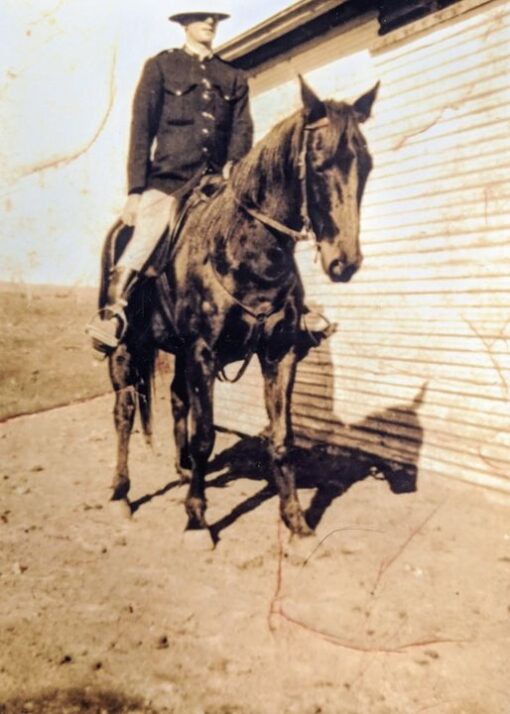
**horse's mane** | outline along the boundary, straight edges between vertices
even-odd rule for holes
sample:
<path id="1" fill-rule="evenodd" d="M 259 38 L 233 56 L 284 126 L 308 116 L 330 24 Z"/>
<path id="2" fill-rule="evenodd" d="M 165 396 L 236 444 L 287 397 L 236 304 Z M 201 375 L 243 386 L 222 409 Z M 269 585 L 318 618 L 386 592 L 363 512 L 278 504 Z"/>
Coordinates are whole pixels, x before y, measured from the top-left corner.
<path id="1" fill-rule="evenodd" d="M 300 153 L 304 122 L 303 111 L 298 111 L 277 124 L 261 139 L 254 146 L 235 168 L 231 178 L 231 184 L 235 189 L 236 197 L 246 205 L 260 205 L 268 191 L 279 185 L 284 185 L 295 177 Z"/>
<path id="2" fill-rule="evenodd" d="M 227 183 L 221 188 L 208 208 L 207 231 L 210 236 L 228 236 L 235 240 L 240 225 L 247 214 L 239 211 L 239 205 L 258 208 L 265 205 L 265 199 L 269 199 L 273 210 L 277 213 L 281 200 L 299 177 L 299 163 L 306 121 L 305 113 L 301 108 L 271 128 L 236 165 Z M 349 104 L 325 99 L 324 104 L 328 116 L 334 117 L 334 128 L 327 133 L 325 141 L 333 144 L 338 141 L 338 136 L 346 127 L 351 109 Z"/>
<path id="3" fill-rule="evenodd" d="M 277 124 L 263 137 L 250 150 L 235 166 L 229 179 L 214 197 L 207 207 L 206 233 L 217 238 L 229 236 L 229 240 L 236 240 L 240 226 L 245 219 L 246 214 L 239 210 L 239 204 L 249 207 L 260 207 L 268 195 L 277 202 L 281 190 L 288 190 L 289 186 L 298 175 L 298 166 L 304 125 L 305 121 L 303 111 L 299 110 Z M 203 244 L 202 237 L 198 243 Z"/>

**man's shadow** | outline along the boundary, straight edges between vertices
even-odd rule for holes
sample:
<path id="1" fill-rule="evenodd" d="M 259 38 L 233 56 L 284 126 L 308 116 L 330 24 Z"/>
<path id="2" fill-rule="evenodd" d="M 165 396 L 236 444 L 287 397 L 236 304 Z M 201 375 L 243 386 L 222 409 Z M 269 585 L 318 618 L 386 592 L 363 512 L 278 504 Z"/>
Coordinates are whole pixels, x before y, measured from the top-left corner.
<path id="1" fill-rule="evenodd" d="M 385 480 L 394 494 L 410 493 L 417 489 L 419 455 L 423 439 L 423 429 L 420 423 L 419 410 L 426 394 L 427 382 L 423 383 L 410 403 L 387 408 L 370 414 L 358 423 L 348 425 L 334 412 L 334 391 L 333 362 L 330 350 L 330 340 L 324 340 L 318 349 L 311 350 L 304 359 L 313 364 L 316 394 L 321 396 L 321 425 L 315 428 L 304 428 L 297 417 L 293 418 L 297 439 L 290 453 L 290 462 L 295 472 L 297 488 L 316 489 L 305 515 L 309 527 L 316 528 L 330 504 L 356 483 L 371 477 Z M 219 540 L 221 532 L 242 516 L 277 495 L 275 485 L 267 479 L 272 470 L 267 440 L 263 435 L 253 436 L 240 435 L 239 441 L 215 456 L 208 465 L 207 488 L 224 488 L 233 481 L 243 478 L 262 482 L 260 490 L 234 507 L 230 512 L 209 527 L 215 543 Z M 387 449 L 352 447 L 353 443 L 384 443 L 388 438 L 399 441 L 406 455 L 404 463 L 382 455 Z M 173 481 L 155 493 L 146 495 L 130 505 L 133 512 L 154 498 L 161 496 L 179 485 L 179 481 Z M 396 437 L 397 430 L 402 436 Z M 327 423 L 327 433 L 323 432 Z"/>

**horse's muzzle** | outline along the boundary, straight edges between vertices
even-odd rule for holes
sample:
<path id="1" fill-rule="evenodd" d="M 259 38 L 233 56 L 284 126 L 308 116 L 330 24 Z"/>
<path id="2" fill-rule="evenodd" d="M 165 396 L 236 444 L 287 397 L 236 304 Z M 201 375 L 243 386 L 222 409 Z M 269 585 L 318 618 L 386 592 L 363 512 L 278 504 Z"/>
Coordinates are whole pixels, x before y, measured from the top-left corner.
<path id="1" fill-rule="evenodd" d="M 333 260 L 329 265 L 327 273 L 330 279 L 334 282 L 349 282 L 350 280 L 360 267 L 362 262 L 362 258 L 353 263 L 345 264 L 342 260 L 338 259 Z"/>

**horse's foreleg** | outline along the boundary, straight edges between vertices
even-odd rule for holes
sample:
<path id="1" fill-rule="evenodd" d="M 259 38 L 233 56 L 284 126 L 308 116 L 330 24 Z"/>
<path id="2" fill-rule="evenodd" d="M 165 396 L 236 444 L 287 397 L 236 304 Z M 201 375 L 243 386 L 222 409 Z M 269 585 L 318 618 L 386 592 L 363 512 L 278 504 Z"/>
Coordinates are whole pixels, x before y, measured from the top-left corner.
<path id="1" fill-rule="evenodd" d="M 266 409 L 269 417 L 269 429 L 270 453 L 272 458 L 274 479 L 279 493 L 280 501 L 280 511 L 282 519 L 292 533 L 302 536 L 312 534 L 312 531 L 307 524 L 296 491 L 294 470 L 289 457 L 289 448 L 292 442 L 291 413 L 291 398 L 296 368 L 296 357 L 293 350 L 285 355 L 280 362 L 267 362 L 261 357 L 261 365 L 264 378 L 264 392 Z"/>
<path id="2" fill-rule="evenodd" d="M 188 517 L 187 530 L 198 530 L 207 528 L 205 517 L 206 504 L 205 493 L 205 478 L 208 460 L 213 448 L 215 436 L 213 421 L 213 389 L 215 373 L 214 362 L 211 352 L 205 342 L 200 341 L 187 353 L 186 368 L 186 375 L 190 408 L 190 425 L 189 452 L 192 468 L 191 481 L 185 504 Z"/>
<path id="3" fill-rule="evenodd" d="M 189 399 L 186 381 L 185 368 L 185 357 L 183 353 L 177 353 L 175 361 L 174 377 L 170 386 L 171 403 L 174 426 L 174 437 L 176 448 L 176 456 L 175 465 L 182 482 L 190 480 L 191 466 L 188 444 L 188 432 L 187 423 L 190 404 Z"/>
<path id="4" fill-rule="evenodd" d="M 136 390 L 132 364 L 132 356 L 125 345 L 120 345 L 109 358 L 110 378 L 115 391 L 114 420 L 117 436 L 117 464 L 112 486 L 113 491 L 112 500 L 121 500 L 127 498 L 130 486 L 128 470 L 128 450 L 136 409 Z"/>

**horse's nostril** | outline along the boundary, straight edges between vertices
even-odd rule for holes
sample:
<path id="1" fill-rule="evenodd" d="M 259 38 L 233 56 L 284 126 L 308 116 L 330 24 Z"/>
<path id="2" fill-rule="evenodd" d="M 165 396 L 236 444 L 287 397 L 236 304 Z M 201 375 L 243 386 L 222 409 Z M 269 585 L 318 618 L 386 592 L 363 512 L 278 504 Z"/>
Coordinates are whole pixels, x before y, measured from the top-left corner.
<path id="1" fill-rule="evenodd" d="M 349 282 L 352 277 L 357 271 L 359 267 L 359 263 L 346 264 L 340 260 L 333 260 L 328 269 L 329 278 L 334 282 Z"/>
<path id="2" fill-rule="evenodd" d="M 332 261 L 329 267 L 329 274 L 332 280 L 336 281 L 341 279 L 345 269 L 345 265 L 342 261 L 337 259 L 337 260 Z"/>

